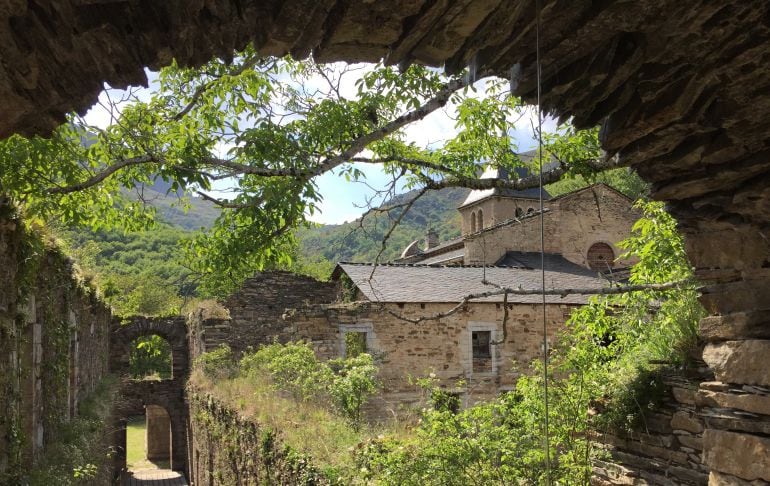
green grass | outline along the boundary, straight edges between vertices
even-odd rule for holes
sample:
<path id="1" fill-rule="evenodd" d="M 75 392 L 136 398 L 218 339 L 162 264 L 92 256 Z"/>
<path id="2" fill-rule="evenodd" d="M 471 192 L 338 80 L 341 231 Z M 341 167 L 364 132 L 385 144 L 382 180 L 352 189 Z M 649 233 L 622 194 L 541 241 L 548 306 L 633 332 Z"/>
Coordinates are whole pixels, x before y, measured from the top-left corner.
<path id="1" fill-rule="evenodd" d="M 168 469 L 170 466 L 168 461 L 157 461 L 153 462 L 146 459 L 146 420 L 144 416 L 139 416 L 131 419 L 127 424 L 126 442 L 127 446 L 127 469 L 132 471 L 150 469 Z"/>

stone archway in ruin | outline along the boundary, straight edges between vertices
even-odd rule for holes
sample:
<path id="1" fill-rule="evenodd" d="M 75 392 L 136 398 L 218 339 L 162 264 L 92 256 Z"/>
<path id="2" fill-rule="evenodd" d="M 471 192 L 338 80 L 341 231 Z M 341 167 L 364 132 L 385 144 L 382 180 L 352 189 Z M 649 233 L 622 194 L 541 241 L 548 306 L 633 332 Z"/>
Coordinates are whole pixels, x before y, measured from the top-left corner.
<path id="1" fill-rule="evenodd" d="M 565 2 L 542 0 L 542 105 L 546 110 L 572 117 L 580 128 L 602 124 L 602 146 L 653 184 L 653 197 L 667 201 L 686 234 L 689 256 L 705 286 L 703 301 L 711 315 L 701 323 L 706 362 L 712 367 L 718 384 L 702 385 L 691 401 L 704 421 L 703 459 L 716 485 L 722 476 L 770 480 L 770 441 L 767 437 L 770 407 L 760 389 L 770 388 L 770 372 L 762 364 L 770 352 L 770 103 L 770 3 L 757 1 L 653 0 L 642 2 Z M 375 61 L 384 58 L 388 64 L 420 62 L 456 71 L 468 65 L 512 79 L 513 91 L 533 103 L 536 91 L 534 1 L 383 1 L 358 5 L 344 1 L 270 0 L 213 0 L 205 2 L 120 2 L 101 0 L 65 0 L 54 4 L 34 0 L 14 2 L 0 10 L 0 114 L 0 137 L 11 133 L 44 134 L 63 121 L 63 112 L 87 109 L 106 81 L 117 87 L 145 82 L 143 68 L 167 65 L 174 56 L 182 65 L 201 64 L 215 55 L 227 56 L 250 41 L 263 54 L 291 53 L 301 58 L 311 53 L 319 60 Z M 749 473 L 729 457 L 739 457 L 758 466 Z"/>
<path id="2" fill-rule="evenodd" d="M 187 474 L 187 409 L 184 397 L 185 383 L 189 373 L 189 352 L 186 323 L 184 317 L 158 318 L 134 317 L 126 323 L 114 323 L 110 338 L 110 371 L 121 378 L 120 390 L 115 407 L 116 428 L 115 445 L 118 452 L 115 463 L 118 470 L 124 470 L 126 465 L 126 421 L 131 417 L 141 415 L 149 416 L 154 407 L 160 407 L 167 412 L 170 423 L 170 468 Z M 170 344 L 172 355 L 172 378 L 163 380 L 132 380 L 129 375 L 129 360 L 132 343 L 138 338 L 157 334 Z"/>

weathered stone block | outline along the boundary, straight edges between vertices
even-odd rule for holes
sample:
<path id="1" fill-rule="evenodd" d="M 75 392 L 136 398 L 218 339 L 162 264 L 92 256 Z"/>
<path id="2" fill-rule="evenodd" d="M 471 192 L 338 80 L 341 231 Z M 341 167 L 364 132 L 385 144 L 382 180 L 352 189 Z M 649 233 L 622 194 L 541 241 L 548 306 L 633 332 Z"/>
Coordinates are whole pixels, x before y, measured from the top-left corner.
<path id="1" fill-rule="evenodd" d="M 770 386 L 770 371 L 767 366 L 767 359 L 770 355 L 770 340 L 748 340 L 744 341 L 727 341 L 717 344 L 711 343 L 706 346 L 703 353 L 703 359 L 714 371 L 717 380 L 728 383 L 745 384 L 765 386 Z"/>
<path id="2" fill-rule="evenodd" d="M 704 450 L 703 454 L 704 462 L 713 471 L 727 473 L 748 481 L 761 480 L 770 481 L 770 439 L 749 434 L 744 434 L 719 430 L 707 429 L 703 435 Z M 730 484 L 728 483 L 714 483 L 718 484 Z"/>
<path id="3" fill-rule="evenodd" d="M 696 397 L 696 390 L 691 389 L 687 388 L 676 387 L 672 387 L 672 393 L 676 401 L 682 404 L 694 405 Z"/>
<path id="4" fill-rule="evenodd" d="M 755 310 L 757 311 L 741 312 L 719 316 L 711 316 L 701 319 L 700 324 L 700 334 L 702 338 L 708 341 L 733 340 L 736 339 L 765 339 L 770 338 L 770 310 Z"/>
<path id="5" fill-rule="evenodd" d="M 762 486 L 767 484 L 766 482 L 758 480 L 754 481 L 746 481 L 734 476 L 712 471 L 709 476 L 708 486 Z"/>
<path id="6" fill-rule="evenodd" d="M 690 413 L 682 411 L 678 411 L 672 416 L 671 425 L 672 429 L 681 429 L 696 434 L 703 432 L 703 426 L 702 421 Z"/>
<path id="7" fill-rule="evenodd" d="M 736 409 L 770 416 L 770 396 L 747 393 L 748 394 L 727 393 L 705 390 L 701 390 L 698 395 L 698 403 L 703 406 Z"/>

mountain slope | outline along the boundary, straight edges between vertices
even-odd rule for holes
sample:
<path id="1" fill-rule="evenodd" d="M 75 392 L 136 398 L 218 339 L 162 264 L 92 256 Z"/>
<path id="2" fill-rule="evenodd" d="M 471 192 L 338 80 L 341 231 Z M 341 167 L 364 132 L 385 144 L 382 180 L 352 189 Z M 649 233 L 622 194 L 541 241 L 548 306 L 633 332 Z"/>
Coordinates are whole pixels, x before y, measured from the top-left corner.
<path id="1" fill-rule="evenodd" d="M 362 223 L 360 219 L 352 222 L 339 225 L 323 225 L 299 230 L 297 235 L 300 243 L 300 257 L 314 260 L 320 256 L 333 262 L 344 261 L 364 262 L 374 261 L 381 249 L 382 239 L 402 210 L 397 208 L 387 213 L 368 216 Z M 412 241 L 423 238 L 430 227 L 437 231 L 442 242 L 459 236 L 461 221 L 457 208 L 468 195 L 469 190 L 462 188 L 448 188 L 440 191 L 429 192 L 417 200 L 386 243 L 386 247 L 379 260 L 388 261 L 398 257 L 407 245 Z M 388 207 L 404 202 L 415 195 L 417 191 L 411 191 L 394 198 L 383 206 Z"/>

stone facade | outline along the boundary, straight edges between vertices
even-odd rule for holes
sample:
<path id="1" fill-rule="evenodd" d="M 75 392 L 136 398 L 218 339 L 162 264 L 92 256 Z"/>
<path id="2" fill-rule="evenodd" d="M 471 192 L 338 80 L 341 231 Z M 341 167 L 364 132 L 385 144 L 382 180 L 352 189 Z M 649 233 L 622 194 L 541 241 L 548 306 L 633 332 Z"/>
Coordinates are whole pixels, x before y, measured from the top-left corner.
<path id="1" fill-rule="evenodd" d="M 284 322 L 284 314 L 289 309 L 299 308 L 314 303 L 331 303 L 337 300 L 338 288 L 337 283 L 321 282 L 309 277 L 301 276 L 286 272 L 259 273 L 252 278 L 246 280 L 240 290 L 229 297 L 223 307 L 217 306 L 202 307 L 190 313 L 187 318 L 190 356 L 194 358 L 204 352 L 213 350 L 221 344 L 226 344 L 239 353 L 274 341 L 287 342 L 295 339 L 295 332 Z"/>
<path id="2" fill-rule="evenodd" d="M 102 380 L 108 372 L 108 356 L 110 311 L 89 288 L 85 287 L 74 275 L 71 262 L 57 249 L 36 234 L 25 229 L 21 220 L 14 216 L 11 208 L 0 203 L 0 267 L 4 271 L 0 288 L 0 420 L 0 482 L 7 480 L 11 483 L 35 464 L 48 445 L 56 442 L 58 427 L 79 414 L 80 403 Z"/>
<path id="3" fill-rule="evenodd" d="M 545 201 L 544 228 L 545 252 L 559 254 L 568 260 L 582 266 L 588 266 L 587 256 L 590 248 L 597 243 L 608 244 L 612 249 L 616 258 L 623 252 L 616 246 L 617 242 L 628 237 L 631 226 L 640 216 L 639 211 L 633 208 L 630 200 L 605 184 L 597 184 L 587 188 Z M 509 251 L 540 252 L 540 218 L 539 209 L 515 219 L 509 206 L 514 203 L 503 198 L 493 198 L 477 204 L 489 204 L 493 207 L 504 206 L 507 218 L 484 230 L 465 235 L 465 263 L 493 265 Z M 620 261 L 613 266 L 625 266 L 630 262 Z M 471 213 L 465 212 L 464 220 L 471 217 Z M 491 207 L 485 213 L 494 213 Z M 535 203 L 530 201 L 529 208 Z M 463 228 L 470 224 L 465 222 Z"/>
<path id="4" fill-rule="evenodd" d="M 512 389 L 519 374 L 534 360 L 542 356 L 542 307 L 535 304 L 508 304 L 508 316 L 504 330 L 502 303 L 473 303 L 465 309 L 444 318 L 414 324 L 396 316 L 412 319 L 448 311 L 454 304 L 420 303 L 404 303 L 315 306 L 288 311 L 285 319 L 286 329 L 292 332 L 292 339 L 310 340 L 321 358 L 333 358 L 345 355 L 345 334 L 349 332 L 365 333 L 367 349 L 380 364 L 379 380 L 382 384 L 382 393 L 371 402 L 370 413 L 374 416 L 390 416 L 405 406 L 416 403 L 422 398 L 421 391 L 412 380 L 434 374 L 441 386 L 459 395 L 465 406 L 496 396 L 500 391 Z M 546 315 L 550 343 L 575 305 L 548 305 Z M 473 332 L 488 332 L 492 342 L 488 346 L 490 361 L 481 363 L 473 355 Z"/>

